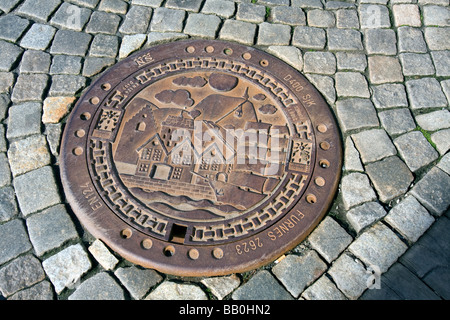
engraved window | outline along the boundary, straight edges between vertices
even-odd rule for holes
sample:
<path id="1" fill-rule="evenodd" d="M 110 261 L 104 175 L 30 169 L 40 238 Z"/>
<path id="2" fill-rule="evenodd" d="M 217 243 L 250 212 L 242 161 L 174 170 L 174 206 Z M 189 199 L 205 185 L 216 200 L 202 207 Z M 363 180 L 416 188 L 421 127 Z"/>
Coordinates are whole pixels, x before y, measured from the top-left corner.
<path id="1" fill-rule="evenodd" d="M 190 165 L 192 164 L 192 160 L 190 155 L 185 155 L 183 158 L 183 165 Z"/>
<path id="2" fill-rule="evenodd" d="M 152 149 L 150 148 L 148 149 L 143 149 L 143 151 L 141 157 L 142 160 L 149 160 L 151 159 Z"/>
<path id="3" fill-rule="evenodd" d="M 214 171 L 218 171 L 220 166 L 220 161 L 218 159 L 214 159 L 214 160 L 211 166 L 211 170 Z"/>
<path id="4" fill-rule="evenodd" d="M 143 172 L 145 173 L 149 171 L 149 169 L 150 165 L 148 164 L 140 164 L 139 168 L 139 172 Z"/>
<path id="5" fill-rule="evenodd" d="M 172 179 L 177 179 L 177 180 L 181 179 L 181 175 L 183 171 L 183 168 L 175 168 L 173 174 Z"/>
<path id="6" fill-rule="evenodd" d="M 153 154 L 152 160 L 155 161 L 160 161 L 162 157 L 162 151 L 160 150 L 155 150 Z"/>
<path id="7" fill-rule="evenodd" d="M 210 159 L 206 158 L 202 158 L 202 162 L 200 166 L 200 169 L 203 170 L 209 170 Z"/>
<path id="8" fill-rule="evenodd" d="M 179 165 L 181 162 L 181 156 L 178 154 L 174 154 L 172 158 L 172 163 L 176 165 Z"/>

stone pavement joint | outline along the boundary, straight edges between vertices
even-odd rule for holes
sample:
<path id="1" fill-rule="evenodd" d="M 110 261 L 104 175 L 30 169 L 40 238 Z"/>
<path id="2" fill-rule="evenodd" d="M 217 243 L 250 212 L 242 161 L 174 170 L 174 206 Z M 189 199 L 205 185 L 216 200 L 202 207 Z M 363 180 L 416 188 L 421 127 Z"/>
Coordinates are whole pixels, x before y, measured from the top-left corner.
<path id="1" fill-rule="evenodd" d="M 449 234 L 450 220 L 450 66 L 450 17 L 448 0 L 341 0 L 223 0 L 1 0 L 0 6 L 0 196 L 0 300 L 43 299 L 219 299 L 307 299 L 450 299 Z M 175 277 L 139 267 L 125 260 L 87 232 L 76 218 L 64 196 L 59 173 L 59 150 L 61 135 L 73 106 L 82 93 L 105 69 L 141 49 L 181 39 L 217 39 L 237 42 L 267 51 L 301 71 L 326 99 L 340 126 L 344 148 L 344 164 L 338 193 L 329 213 L 303 242 L 275 262 L 257 270 L 222 277 L 188 278 Z"/>

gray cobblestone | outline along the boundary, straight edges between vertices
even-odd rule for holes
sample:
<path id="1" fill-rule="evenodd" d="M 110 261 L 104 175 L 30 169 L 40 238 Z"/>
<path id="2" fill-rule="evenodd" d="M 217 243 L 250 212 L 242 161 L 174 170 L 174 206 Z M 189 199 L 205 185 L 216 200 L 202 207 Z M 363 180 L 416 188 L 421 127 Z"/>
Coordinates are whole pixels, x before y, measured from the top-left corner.
<path id="1" fill-rule="evenodd" d="M 68 0 L 71 2 L 78 5 L 87 7 L 91 9 L 95 8 L 100 0 Z"/>
<path id="2" fill-rule="evenodd" d="M 68 3 L 64 2 L 53 16 L 50 21 L 51 24 L 59 28 L 63 28 L 70 29 L 76 31 L 81 31 L 89 20 L 92 11 L 86 8 L 79 7 Z"/>
<path id="3" fill-rule="evenodd" d="M 146 33 L 147 31 L 149 22 L 153 12 L 152 8 L 141 6 L 132 6 L 129 10 L 124 21 L 119 30 L 122 33 L 127 34 Z M 160 17 L 155 13 L 154 19 L 158 19 Z M 165 18 L 170 19 L 170 16 Z M 137 20 L 140 23 L 136 23 Z"/>
<path id="4" fill-rule="evenodd" d="M 95 57 L 105 57 L 116 58 L 119 48 L 119 41 L 117 37 L 109 35 L 98 34 L 94 38 L 90 46 L 89 55 Z"/>
<path id="5" fill-rule="evenodd" d="M 372 99 L 377 109 L 380 109 L 396 107 L 408 107 L 408 102 L 406 93 L 405 88 L 403 84 L 382 84 L 384 85 L 373 86 L 372 88 L 373 92 Z"/>
<path id="6" fill-rule="evenodd" d="M 336 109 L 339 121 L 340 121 L 341 127 L 345 132 L 352 130 L 359 129 L 375 127 L 379 126 L 379 121 L 374 107 L 370 100 L 366 99 L 356 98 L 350 98 L 352 99 L 340 100 L 336 103 Z"/>
<path id="7" fill-rule="evenodd" d="M 426 26 L 450 26 L 450 10 L 448 9 L 448 5 L 447 3 L 447 7 L 437 6 L 432 5 L 423 7 L 423 24 Z"/>
<path id="8" fill-rule="evenodd" d="M 163 32 L 182 32 L 183 28 L 183 22 L 185 18 L 186 14 L 185 12 L 178 10 L 169 9 L 165 8 L 157 8 L 154 13 L 150 26 L 150 31 Z"/>
<path id="9" fill-rule="evenodd" d="M 234 41 L 239 42 L 250 45 L 254 43 L 254 38 L 256 31 L 256 26 L 253 24 L 247 22 L 230 20 L 226 20 L 223 25 L 219 35 L 219 39 Z"/>
<path id="10" fill-rule="evenodd" d="M 206 278 L 201 281 L 212 293 L 216 297 L 220 300 L 222 300 L 239 286 L 241 282 L 237 276 L 233 274 L 229 276 L 224 277 L 220 277 Z"/>
<path id="11" fill-rule="evenodd" d="M 46 50 L 48 47 L 56 32 L 56 30 L 54 27 L 42 24 L 34 23 L 22 39 L 20 45 L 24 48 L 36 50 Z"/>
<path id="12" fill-rule="evenodd" d="M 347 70 L 358 71 L 362 72 L 366 69 L 367 65 L 367 59 L 365 55 L 363 54 L 357 53 L 337 52 L 336 55 L 337 62 L 337 66 L 338 70 Z"/>
<path id="13" fill-rule="evenodd" d="M 436 79 L 432 78 L 421 78 L 423 79 L 412 80 L 406 81 L 406 87 L 410 102 L 410 106 L 413 110 L 418 109 L 444 107 L 448 104 L 442 91 L 439 83 Z"/>
<path id="14" fill-rule="evenodd" d="M 301 51 L 297 48 L 292 46 L 271 46 L 266 50 L 270 53 L 278 57 L 286 62 L 295 68 L 300 71 L 303 69 L 303 60 Z"/>
<path id="15" fill-rule="evenodd" d="M 97 11 L 92 14 L 89 22 L 86 27 L 86 32 L 90 33 L 94 33 L 115 34 L 119 27 L 121 20 L 120 16 L 115 14 Z M 140 21 L 145 21 L 146 16 L 138 19 Z M 145 23 L 142 24 L 145 26 Z M 146 31 L 146 27 L 144 31 Z M 141 26 L 141 24 L 138 25 Z"/>
<path id="16" fill-rule="evenodd" d="M 53 300 L 53 291 L 50 282 L 46 281 L 43 281 L 31 287 L 20 291 L 8 298 L 8 300 L 18 300 L 22 301 L 27 300 Z"/>
<path id="17" fill-rule="evenodd" d="M 427 52 L 427 48 L 421 29 L 406 26 L 397 28 L 398 40 L 398 48 L 399 52 L 408 52 L 423 53 Z"/>
<path id="18" fill-rule="evenodd" d="M 4 41 L 0 40 L 0 50 L 2 53 L 2 58 L 0 61 L 0 71 L 10 71 L 13 67 L 19 58 L 23 51 L 23 49 L 11 43 Z"/>
<path id="19" fill-rule="evenodd" d="M 308 300 L 346 300 L 347 298 L 343 295 L 332 281 L 327 278 L 327 276 L 322 276 L 302 293 L 301 298 Z"/>
<path id="20" fill-rule="evenodd" d="M 363 50 L 363 47 L 361 38 L 361 34 L 359 31 L 351 29 L 345 29 L 332 28 L 328 29 L 327 28 L 328 46 L 329 50 L 334 51 L 356 51 Z"/>
<path id="21" fill-rule="evenodd" d="M 81 57 L 77 56 L 59 55 L 55 55 L 53 58 L 52 64 L 50 70 L 50 74 L 71 74 L 76 75 L 80 73 L 81 69 L 82 62 Z"/>
<path id="22" fill-rule="evenodd" d="M 359 156 L 359 152 L 356 149 L 352 140 L 350 136 L 348 136 L 345 141 L 345 149 L 346 151 L 344 157 L 344 170 L 349 171 L 354 171 L 363 172 L 364 170 Z"/>
<path id="23" fill-rule="evenodd" d="M 162 4 L 163 0 L 133 0 L 130 2 L 134 5 L 135 5 L 149 6 L 157 8 L 158 7 Z"/>
<path id="24" fill-rule="evenodd" d="M 0 153 L 0 187 L 2 187 L 10 184 L 11 182 L 11 173 L 7 157 L 4 153 Z M 6 213 L 2 213 L 3 216 Z"/>
<path id="25" fill-rule="evenodd" d="M 426 41 L 430 50 L 450 50 L 450 44 L 447 40 L 450 36 L 450 27 L 426 27 L 424 32 L 425 38 Z"/>
<path id="26" fill-rule="evenodd" d="M 8 297 L 18 291 L 33 285 L 38 282 L 44 279 L 45 275 L 40 263 L 40 261 L 30 254 L 16 259 L 6 266 L 0 269 L 0 290 L 4 296 Z"/>
<path id="27" fill-rule="evenodd" d="M 372 201 L 376 199 L 376 195 L 370 184 L 368 177 L 362 173 L 351 173 L 341 178 L 341 194 L 343 202 L 344 208 L 347 210 L 355 206 L 359 205 L 363 203 Z"/>
<path id="28" fill-rule="evenodd" d="M 291 36 L 291 28 L 288 26 L 280 24 L 273 24 L 265 22 L 259 25 L 258 35 L 257 39 L 257 45 L 289 45 Z"/>
<path id="29" fill-rule="evenodd" d="M 51 57 L 48 53 L 40 51 L 31 50 L 27 50 L 23 55 L 20 67 L 20 73 L 48 73 L 50 67 Z"/>
<path id="30" fill-rule="evenodd" d="M 377 162 L 371 163 L 366 166 L 366 170 L 371 180 L 378 195 L 380 201 L 386 203 L 404 194 L 409 188 L 414 179 L 413 175 L 403 161 L 396 156 L 392 156 Z"/>
<path id="31" fill-rule="evenodd" d="M 305 74 L 308 79 L 319 91 L 329 103 L 334 104 L 336 100 L 336 93 L 334 85 L 334 81 L 332 77 L 315 74 Z"/>
<path id="32" fill-rule="evenodd" d="M 379 203 L 375 202 L 368 202 L 349 210 L 346 214 L 346 218 L 349 223 L 354 230 L 359 233 L 369 226 L 383 218 L 386 214 L 385 210 Z"/>
<path id="33" fill-rule="evenodd" d="M 435 220 L 421 204 L 412 196 L 408 196 L 393 208 L 385 218 L 384 220 L 398 231 L 400 234 L 411 242 L 416 242 L 419 238 L 432 224 Z"/>
<path id="34" fill-rule="evenodd" d="M 450 129 L 446 129 L 434 133 L 430 136 L 432 141 L 436 146 L 436 148 L 441 155 L 445 154 L 449 149 L 450 151 Z"/>
<path id="35" fill-rule="evenodd" d="M 266 10 L 264 6 L 250 3 L 239 3 L 238 5 L 238 9 L 236 15 L 236 19 L 249 22 L 258 23 L 264 22 L 265 18 Z M 304 14 L 303 17 L 304 19 Z"/>
<path id="36" fill-rule="evenodd" d="M 50 166 L 46 166 L 39 169 L 31 171 L 15 178 L 14 181 L 14 187 L 21 212 L 26 216 L 33 213 L 54 205 L 60 203 L 60 197 L 57 188 L 53 172 Z"/>
<path id="37" fill-rule="evenodd" d="M 56 249 L 69 240 L 76 239 L 78 235 L 74 225 L 63 204 L 59 204 L 27 218 L 26 222 L 31 242 L 37 255 L 40 256 L 51 250 Z"/>
<path id="38" fill-rule="evenodd" d="M 50 50 L 50 54 L 57 54 L 76 55 L 83 56 L 85 55 L 91 41 L 92 37 L 91 35 L 79 32 L 68 30 L 61 30 L 57 31 Z M 76 46 L 72 45 L 77 42 Z"/>
<path id="39" fill-rule="evenodd" d="M 23 137 L 34 134 L 40 134 L 40 122 L 42 110 L 42 105 L 39 103 L 24 103 L 22 104 L 14 105 L 9 109 L 8 128 L 6 135 L 7 139 L 11 139 Z"/>
<path id="40" fill-rule="evenodd" d="M 419 126 L 425 130 L 430 131 L 436 131 L 441 129 L 450 128 L 450 111 L 444 109 L 442 110 L 435 111 L 424 114 L 416 115 L 416 120 Z"/>
<path id="41" fill-rule="evenodd" d="M 28 101 L 39 101 L 42 99 L 43 95 L 48 83 L 48 75 L 44 74 L 21 74 L 18 78 L 12 94 L 11 99 L 14 103 L 18 103 Z"/>
<path id="42" fill-rule="evenodd" d="M 48 20 L 49 16 L 54 12 L 61 3 L 61 0 L 48 0 L 43 2 L 39 0 L 26 0 L 17 10 L 18 14 L 23 15 L 37 21 L 44 23 Z"/>
<path id="43" fill-rule="evenodd" d="M 50 164 L 50 155 L 47 148 L 45 137 L 41 135 L 34 135 L 24 139 L 12 142 L 8 151 L 8 156 L 10 163 L 11 171 L 14 177 L 15 176 L 31 171 Z"/>
<path id="44" fill-rule="evenodd" d="M 400 61 L 402 65 L 403 70 L 403 74 L 406 76 L 433 75 L 436 72 L 432 62 L 429 54 L 405 53 L 399 54 Z"/>
<path id="45" fill-rule="evenodd" d="M 323 5 L 321 1 L 319 0 L 291 0 L 292 7 L 293 6 L 297 6 L 303 8 L 316 8 L 320 9 L 323 8 Z"/>
<path id="46" fill-rule="evenodd" d="M 388 29 L 365 29 L 365 44 L 366 50 L 368 54 L 372 54 L 395 55 L 397 52 L 397 45 L 396 36 L 394 30 Z"/>
<path id="47" fill-rule="evenodd" d="M 99 5 L 99 10 L 101 10 L 107 12 L 119 14 L 126 14 L 128 10 L 128 3 L 122 0 L 102 0 Z"/>
<path id="48" fill-rule="evenodd" d="M 17 257 L 21 254 L 26 252 L 31 249 L 31 244 L 29 241 L 28 236 L 22 221 L 19 219 L 15 219 L 0 225 L 0 234 L 2 234 L 2 240 L 0 243 L 0 265 L 13 259 Z"/>
<path id="49" fill-rule="evenodd" d="M 359 19 L 356 10 L 353 10 L 341 9 L 336 12 L 336 26 L 339 28 L 359 28 Z"/>
<path id="50" fill-rule="evenodd" d="M 397 58 L 388 56 L 369 56 L 368 59 L 368 63 L 369 77 L 370 81 L 374 84 L 379 84 L 393 82 L 402 82 L 404 78 L 402 72 L 401 66 Z"/>
<path id="51" fill-rule="evenodd" d="M 450 51 L 431 51 L 431 56 L 433 60 L 436 71 L 436 76 L 450 76 L 450 66 L 448 62 L 449 60 L 450 62 Z"/>
<path id="52" fill-rule="evenodd" d="M 258 3 L 260 3 L 264 5 L 286 5 L 286 6 L 290 4 L 290 0 L 258 0 Z"/>
<path id="53" fill-rule="evenodd" d="M 337 72 L 335 75 L 336 87 L 336 91 L 338 96 L 345 97 L 357 97 L 368 98 L 370 97 L 370 93 L 368 88 L 368 84 L 366 79 L 361 73 L 355 72 Z"/>
<path id="54" fill-rule="evenodd" d="M 86 77 L 91 77 L 97 75 L 108 67 L 113 65 L 115 63 L 115 59 L 106 57 L 87 57 L 84 63 L 83 68 L 82 75 Z"/>
<path id="55" fill-rule="evenodd" d="M 27 20 L 11 14 L 12 15 L 0 16 L 0 39 L 1 39 L 13 42 L 17 41 L 20 38 L 27 28 L 30 22 Z"/>
<path id="56" fill-rule="evenodd" d="M 5 12 L 10 12 L 14 7 L 18 5 L 18 3 L 22 0 L 3 0 L 0 4 L 0 9 L 4 11 Z"/>
<path id="57" fill-rule="evenodd" d="M 14 190 L 11 186 L 8 186 L 0 188 L 0 222 L 5 222 L 10 220 L 16 216 L 18 212 L 17 210 L 17 206 L 15 198 L 15 194 Z"/>
<path id="58" fill-rule="evenodd" d="M 360 24 L 361 28 L 387 28 L 391 27 L 389 12 L 386 6 L 373 4 L 361 4 L 358 8 L 360 20 Z"/>
<path id="59" fill-rule="evenodd" d="M 86 80 L 84 77 L 76 75 L 56 75 L 52 77 L 52 84 L 49 92 L 49 96 L 53 97 L 64 96 L 73 96 L 83 88 L 86 82 Z"/>
<path id="60" fill-rule="evenodd" d="M 389 156 L 397 154 L 397 152 L 392 142 L 386 132 L 382 129 L 374 129 L 365 131 L 352 135 L 353 140 L 356 146 L 360 153 L 363 163 L 367 163 L 377 161 Z"/>
<path id="61" fill-rule="evenodd" d="M 409 109 L 405 108 L 400 108 L 398 109 L 394 109 L 385 111 L 378 113 L 379 118 L 382 125 L 389 135 L 395 135 L 402 134 L 415 129 L 416 125 Z"/>
<path id="62" fill-rule="evenodd" d="M 275 23 L 279 23 L 291 25 L 295 26 L 302 25 L 306 25 L 306 19 L 304 11 L 300 8 L 283 6 L 277 6 L 271 9 L 271 13 L 272 21 Z"/>
<path id="63" fill-rule="evenodd" d="M 326 269 L 326 264 L 323 262 L 315 251 L 311 250 L 300 256 L 292 255 L 288 255 L 272 269 L 273 273 L 292 295 L 297 298 L 303 290 L 321 275 Z"/>
<path id="64" fill-rule="evenodd" d="M 318 27 L 334 27 L 335 25 L 336 20 L 334 15 L 332 11 L 328 11 L 316 9 L 312 9 L 314 10 L 309 10 L 307 13 L 307 18 L 308 24 L 309 26 Z"/>
<path id="65" fill-rule="evenodd" d="M 262 270 L 253 276 L 250 280 L 240 287 L 233 292 L 232 297 L 235 300 L 292 300 L 292 297 L 280 284 L 268 271 Z"/>
<path id="66" fill-rule="evenodd" d="M 180 284 L 170 281 L 166 281 L 161 284 L 148 295 L 144 300 L 207 300 L 206 294 L 198 287 L 194 285 L 188 284 Z"/>
<path id="67" fill-rule="evenodd" d="M 326 39 L 325 31 L 323 29 L 319 28 L 303 26 L 299 26 L 294 29 L 294 32 L 292 40 L 292 44 L 302 49 L 322 49 L 325 47 Z"/>
<path id="68" fill-rule="evenodd" d="M 199 12 L 200 8 L 202 4 L 203 0 L 168 0 L 165 5 L 167 8 L 176 9 L 180 9 L 192 12 Z"/>
<path id="69" fill-rule="evenodd" d="M 214 38 L 221 22 L 220 18 L 216 16 L 212 15 L 194 13 L 190 13 L 187 19 L 186 25 L 184 29 L 184 33 L 194 36 L 210 38 Z"/>
<path id="70" fill-rule="evenodd" d="M 73 286 L 80 278 L 84 274 L 92 267 L 91 263 L 86 252 L 80 244 L 76 244 L 71 246 L 44 260 L 42 264 L 44 269 L 50 280 L 55 288 L 56 293 L 60 293 L 67 287 Z M 88 285 L 87 283 L 84 287 L 85 289 Z M 84 298 L 88 298 L 87 294 Z"/>
<path id="71" fill-rule="evenodd" d="M 147 38 L 147 35 L 143 34 L 136 34 L 132 35 L 127 35 L 123 37 L 121 45 L 119 52 L 119 59 L 122 59 L 128 56 L 132 53 L 136 51 L 143 46 Z"/>
<path id="72" fill-rule="evenodd" d="M 328 52 L 306 52 L 304 55 L 304 72 L 308 72 L 322 74 L 334 74 L 336 71 L 336 58 L 332 53 Z"/>
<path id="73" fill-rule="evenodd" d="M 413 131 L 405 134 L 395 139 L 394 142 L 398 149 L 400 154 L 405 161 L 409 168 L 414 172 L 420 169 L 429 164 L 438 158 L 438 154 L 426 139 L 421 132 L 417 131 Z"/>
<path id="74" fill-rule="evenodd" d="M 201 11 L 202 13 L 209 14 L 216 14 L 221 17 L 225 18 L 229 18 L 234 15 L 235 11 L 235 3 L 231 1 L 215 0 L 206 0 Z"/>
<path id="75" fill-rule="evenodd" d="M 145 46 L 146 47 L 166 42 L 179 40 L 180 39 L 184 39 L 190 37 L 187 35 L 182 33 L 164 32 L 150 32 L 147 37 L 147 42 Z"/>
<path id="76" fill-rule="evenodd" d="M 15 80 L 15 77 L 14 73 L 10 72 L 0 72 L 0 93 L 5 93 L 10 91 Z"/>
<path id="77" fill-rule="evenodd" d="M 148 292 L 150 288 L 160 283 L 163 279 L 156 271 L 148 269 L 140 269 L 134 266 L 130 267 L 125 267 L 117 269 L 114 274 L 116 275 L 130 293 L 134 299 L 141 299 Z"/>

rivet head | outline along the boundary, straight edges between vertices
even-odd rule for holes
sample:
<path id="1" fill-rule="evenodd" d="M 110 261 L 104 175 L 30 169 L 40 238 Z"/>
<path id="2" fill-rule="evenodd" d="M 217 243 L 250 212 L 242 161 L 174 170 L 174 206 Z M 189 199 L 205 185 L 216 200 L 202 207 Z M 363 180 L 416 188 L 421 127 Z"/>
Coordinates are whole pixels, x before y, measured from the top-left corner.
<path id="1" fill-rule="evenodd" d="M 190 250 L 189 250 L 188 254 L 189 258 L 193 260 L 197 260 L 199 257 L 199 251 L 196 249 L 192 249 Z"/>
<path id="2" fill-rule="evenodd" d="M 152 240 L 150 239 L 146 239 L 144 240 L 143 240 L 141 244 L 143 248 L 147 250 L 152 248 L 153 244 Z"/>
<path id="3" fill-rule="evenodd" d="M 212 253 L 214 257 L 214 258 L 218 259 L 222 259 L 224 255 L 223 250 L 219 248 L 215 248 Z"/>

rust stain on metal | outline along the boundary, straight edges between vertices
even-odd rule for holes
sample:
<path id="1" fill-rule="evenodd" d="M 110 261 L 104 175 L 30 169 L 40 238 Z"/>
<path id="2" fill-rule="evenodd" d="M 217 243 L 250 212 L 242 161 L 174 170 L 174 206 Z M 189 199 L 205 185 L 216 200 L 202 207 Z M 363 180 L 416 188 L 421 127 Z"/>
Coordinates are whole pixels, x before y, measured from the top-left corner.
<path id="1" fill-rule="evenodd" d="M 183 276 L 203 276 L 222 275 L 250 270 L 271 262 L 299 244 L 326 214 L 337 188 L 341 167 L 341 140 L 336 122 L 327 104 L 313 86 L 296 70 L 274 57 L 254 48 L 220 41 L 190 40 L 158 46 L 136 54 L 119 63 L 100 77 L 78 101 L 65 128 L 62 146 L 61 172 L 67 198 L 76 215 L 88 230 L 125 258 L 137 264 L 166 273 Z"/>

